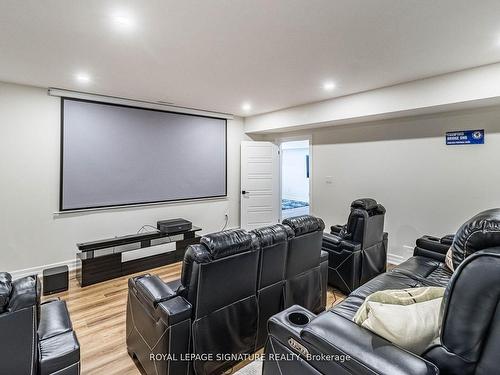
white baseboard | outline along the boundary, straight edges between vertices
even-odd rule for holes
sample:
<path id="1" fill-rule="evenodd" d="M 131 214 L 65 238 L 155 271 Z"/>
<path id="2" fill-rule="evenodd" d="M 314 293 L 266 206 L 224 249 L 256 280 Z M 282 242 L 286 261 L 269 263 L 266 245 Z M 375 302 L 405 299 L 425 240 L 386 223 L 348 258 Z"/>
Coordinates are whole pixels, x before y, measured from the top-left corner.
<path id="1" fill-rule="evenodd" d="M 36 275 L 41 275 L 44 269 L 65 265 L 69 266 L 68 267 L 70 272 L 75 270 L 76 266 L 76 259 L 69 260 L 50 264 L 48 264 L 35 267 L 18 270 L 13 271 L 9 272 L 12 276 L 14 280 L 21 277 L 33 275 L 38 274 Z"/>
<path id="2" fill-rule="evenodd" d="M 398 255 L 389 253 L 387 257 L 387 261 L 389 264 L 398 265 L 405 261 L 406 259 L 405 257 Z"/>

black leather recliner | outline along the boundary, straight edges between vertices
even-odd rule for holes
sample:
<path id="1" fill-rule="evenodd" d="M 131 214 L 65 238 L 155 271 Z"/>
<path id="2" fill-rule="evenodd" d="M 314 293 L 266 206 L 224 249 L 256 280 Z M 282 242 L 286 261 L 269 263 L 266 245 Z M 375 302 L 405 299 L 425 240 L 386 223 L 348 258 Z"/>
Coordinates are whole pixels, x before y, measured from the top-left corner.
<path id="1" fill-rule="evenodd" d="M 218 374 L 239 362 L 238 358 L 217 357 L 222 354 L 252 353 L 264 344 L 267 318 L 283 310 L 285 305 L 286 265 L 290 241 L 294 239 L 297 231 L 285 225 L 278 224 L 273 226 L 252 231 L 234 230 L 211 234 L 203 237 L 198 245 L 189 245 L 183 262 L 181 280 L 165 283 L 155 276 L 143 275 L 129 279 L 129 292 L 127 306 L 127 345 L 129 353 L 137 358 L 147 374 Z M 321 243 L 311 236 L 309 241 L 303 241 L 303 245 L 320 261 Z M 309 291 L 326 304 L 326 260 L 323 277 L 325 285 Z M 321 225 L 311 225 L 315 221 L 322 223 L 319 219 L 311 218 L 308 227 L 300 231 L 299 237 L 309 233 L 317 232 Z M 299 282 L 289 287 L 294 293 L 294 288 L 306 290 Z"/>
<path id="2" fill-rule="evenodd" d="M 257 286 L 257 273 L 259 256 L 257 242 L 250 234 L 242 230 L 236 230 L 217 233 L 202 237 L 199 244 L 189 246 L 185 254 L 180 282 L 164 284 L 158 277 L 147 275 L 129 279 L 129 297 L 127 309 L 127 346 L 130 354 L 135 355 L 148 374 L 183 374 L 187 373 L 206 374 L 218 373 L 231 366 L 234 361 L 215 360 L 216 353 L 251 353 L 255 348 L 258 321 Z M 182 360 L 183 355 L 187 358 L 188 353 L 211 356 L 211 358 L 196 358 L 192 361 Z M 172 360 L 151 357 L 150 354 L 177 354 Z"/>
<path id="3" fill-rule="evenodd" d="M 263 346 L 267 337 L 267 322 L 269 318 L 284 309 L 285 299 L 284 293 L 285 277 L 285 270 L 287 254 L 290 239 L 295 235 L 291 228 L 280 224 L 275 225 L 254 230 L 251 233 L 255 235 L 259 242 L 260 254 L 258 276 L 257 296 L 259 308 L 259 323 L 256 348 L 259 348 Z"/>
<path id="4" fill-rule="evenodd" d="M 328 280 L 329 284 L 347 294 L 376 276 L 386 271 L 388 236 L 384 231 L 384 224 L 385 208 L 373 199 L 366 198 L 353 201 L 347 224 L 342 226 L 338 225 L 332 226 L 330 234 L 325 233 L 323 237 L 323 249 L 329 253 L 328 273 Z"/>
<path id="5" fill-rule="evenodd" d="M 80 371 L 80 350 L 78 341 L 72 327 L 68 311 L 64 301 L 54 300 L 40 303 L 40 283 L 37 276 L 30 276 L 12 280 L 10 273 L 1 272 L 0 277 L 0 333 L 2 337 L 0 341 L 0 374 L 17 375 L 37 374 L 42 375 L 78 375 Z"/>
<path id="6" fill-rule="evenodd" d="M 280 360 L 277 356 L 269 356 L 264 364 L 263 375 L 294 374 L 348 374 L 433 375 L 437 374 L 454 375 L 481 375 L 498 374 L 498 356 L 500 346 L 500 208 L 480 213 L 461 226 L 452 242 L 454 273 L 444 265 L 446 243 L 449 239 L 426 236 L 418 240 L 413 257 L 390 271 L 376 277 L 350 294 L 344 301 L 320 315 L 316 315 L 298 306 L 294 306 L 272 317 L 269 322 L 269 338 L 266 345 L 266 354 L 287 354 L 298 358 L 293 361 Z M 380 290 L 409 288 L 423 286 L 446 286 L 442 309 L 442 325 L 438 342 L 430 346 L 419 356 L 402 349 L 368 330 L 355 324 L 352 319 L 366 297 L 372 293 Z M 333 356 L 326 360 L 325 354 Z"/>
<path id="7" fill-rule="evenodd" d="M 320 219 L 307 215 L 294 217 L 283 220 L 283 224 L 293 229 L 294 235 L 289 241 L 286 260 L 285 273 L 285 309 L 296 304 L 304 307 L 314 312 L 320 312 L 325 309 L 326 299 L 326 293 L 318 294 L 318 290 L 326 290 L 327 286 L 327 272 L 323 271 L 324 278 L 322 280 L 321 262 L 326 269 L 327 254 L 321 251 L 321 245 L 324 227 L 324 222 Z"/>

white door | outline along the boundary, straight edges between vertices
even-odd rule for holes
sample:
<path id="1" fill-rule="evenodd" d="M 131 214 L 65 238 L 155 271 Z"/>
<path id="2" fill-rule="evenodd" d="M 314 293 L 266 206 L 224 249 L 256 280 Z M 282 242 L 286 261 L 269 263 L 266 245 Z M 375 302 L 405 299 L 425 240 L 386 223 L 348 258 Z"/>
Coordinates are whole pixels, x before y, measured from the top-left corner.
<path id="1" fill-rule="evenodd" d="M 280 184 L 279 161 L 279 150 L 278 146 L 270 142 L 265 142 L 243 141 L 241 145 L 241 228 L 249 230 L 274 224 L 279 222 L 280 214 L 280 197 L 279 188 Z"/>

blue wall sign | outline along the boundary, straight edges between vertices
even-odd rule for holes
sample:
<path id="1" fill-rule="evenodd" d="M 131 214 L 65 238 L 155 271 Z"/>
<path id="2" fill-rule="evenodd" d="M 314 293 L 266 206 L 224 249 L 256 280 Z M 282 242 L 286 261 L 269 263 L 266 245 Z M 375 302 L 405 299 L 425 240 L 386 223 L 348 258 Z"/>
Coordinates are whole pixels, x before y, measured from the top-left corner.
<path id="1" fill-rule="evenodd" d="M 446 135 L 446 145 L 455 145 L 478 144 L 484 144 L 484 128 L 479 130 L 470 130 L 447 132 Z"/>

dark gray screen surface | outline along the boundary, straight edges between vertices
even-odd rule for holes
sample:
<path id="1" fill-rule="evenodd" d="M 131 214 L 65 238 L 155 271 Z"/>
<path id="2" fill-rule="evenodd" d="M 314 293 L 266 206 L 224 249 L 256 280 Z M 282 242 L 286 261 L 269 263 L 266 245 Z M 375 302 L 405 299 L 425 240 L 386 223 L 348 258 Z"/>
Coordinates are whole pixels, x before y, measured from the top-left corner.
<path id="1" fill-rule="evenodd" d="M 200 198 L 226 196 L 226 120 L 91 102 L 63 99 L 63 117 L 61 193 L 60 210 L 66 210 Z"/>

